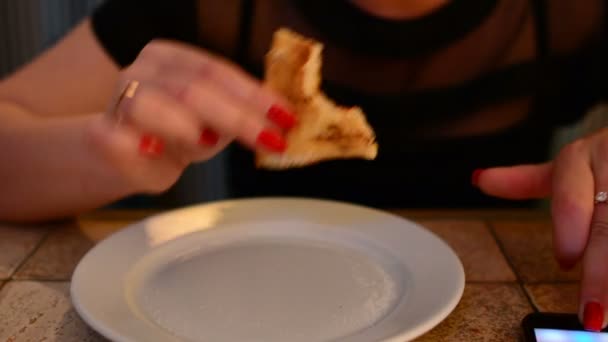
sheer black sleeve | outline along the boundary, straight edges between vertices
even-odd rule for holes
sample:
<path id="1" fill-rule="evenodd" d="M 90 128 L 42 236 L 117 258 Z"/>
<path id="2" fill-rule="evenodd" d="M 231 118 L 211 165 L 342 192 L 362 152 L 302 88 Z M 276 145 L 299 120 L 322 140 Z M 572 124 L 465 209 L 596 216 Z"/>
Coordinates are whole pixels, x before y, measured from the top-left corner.
<path id="1" fill-rule="evenodd" d="M 134 0 L 107 0 L 92 13 L 92 26 L 95 34 L 100 43 L 113 59 L 121 66 L 125 66 L 133 62 L 143 47 L 152 40 L 158 38 L 178 40 L 184 42 L 193 43 L 197 42 L 197 21 L 196 0 L 179 0 L 175 1 L 157 0 L 138 1 Z"/>

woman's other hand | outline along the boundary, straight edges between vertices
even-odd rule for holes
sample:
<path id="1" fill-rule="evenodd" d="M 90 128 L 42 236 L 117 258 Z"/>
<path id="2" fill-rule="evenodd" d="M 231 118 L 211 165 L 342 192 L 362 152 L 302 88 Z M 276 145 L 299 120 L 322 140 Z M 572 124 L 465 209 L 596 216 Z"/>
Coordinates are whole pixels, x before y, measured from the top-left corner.
<path id="1" fill-rule="evenodd" d="M 527 165 L 489 169 L 474 173 L 474 182 L 486 193 L 494 196 L 511 199 L 524 199 L 550 197 L 554 230 L 554 246 L 557 259 L 563 269 L 569 269 L 581 261 L 583 270 L 580 297 L 579 317 L 587 330 L 598 330 L 606 326 L 606 310 L 608 303 L 608 203 L 595 203 L 597 193 L 608 191 L 608 128 L 578 140 L 564 147 L 553 161 L 542 165 Z"/>

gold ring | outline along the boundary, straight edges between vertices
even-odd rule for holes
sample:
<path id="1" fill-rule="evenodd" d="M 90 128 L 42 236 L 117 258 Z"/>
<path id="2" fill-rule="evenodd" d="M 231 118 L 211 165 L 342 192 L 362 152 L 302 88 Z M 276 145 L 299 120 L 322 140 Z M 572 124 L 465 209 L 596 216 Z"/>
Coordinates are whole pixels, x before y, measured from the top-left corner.
<path id="1" fill-rule="evenodd" d="M 123 119 L 123 115 L 118 112 L 119 107 L 121 103 L 125 98 L 129 98 L 130 99 L 134 97 L 137 89 L 139 86 L 139 81 L 134 81 L 134 80 L 128 82 L 124 89 L 121 93 L 116 102 L 113 113 L 114 115 L 117 119 L 117 124 L 121 123 Z"/>

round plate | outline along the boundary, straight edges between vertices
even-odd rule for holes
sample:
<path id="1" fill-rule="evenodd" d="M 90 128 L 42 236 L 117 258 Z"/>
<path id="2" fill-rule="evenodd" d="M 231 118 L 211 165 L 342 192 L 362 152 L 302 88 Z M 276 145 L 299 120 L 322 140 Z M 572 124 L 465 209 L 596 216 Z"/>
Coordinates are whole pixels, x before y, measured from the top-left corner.
<path id="1" fill-rule="evenodd" d="M 425 333 L 445 318 L 460 300 L 464 287 L 464 270 L 456 254 L 441 240 L 417 224 L 378 210 L 338 202 L 287 198 L 270 198 L 227 201 L 190 207 L 158 215 L 132 225 L 96 245 L 81 261 L 74 272 L 71 288 L 72 300 L 77 311 L 90 326 L 109 339 L 119 341 L 395 341 L 410 340 Z"/>

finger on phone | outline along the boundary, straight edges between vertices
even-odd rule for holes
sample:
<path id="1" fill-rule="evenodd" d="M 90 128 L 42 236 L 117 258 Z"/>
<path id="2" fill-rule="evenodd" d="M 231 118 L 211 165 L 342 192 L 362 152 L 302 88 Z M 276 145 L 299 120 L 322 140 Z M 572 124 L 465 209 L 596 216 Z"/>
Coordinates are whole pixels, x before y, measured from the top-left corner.
<path id="1" fill-rule="evenodd" d="M 581 306 L 580 315 L 586 329 L 596 331 L 606 326 L 606 319 L 605 310 L 608 305 L 608 268 L 605 263 L 608 259 L 608 205 L 602 201 L 602 195 L 597 196 L 597 192 L 608 191 L 608 163 L 604 157 L 600 159 L 591 159 L 592 175 L 587 174 L 585 179 L 578 183 L 579 187 L 587 189 L 586 197 L 583 201 L 587 207 L 592 207 L 589 237 L 584 257 L 580 299 Z M 587 178 L 593 179 L 593 185 L 589 186 Z"/>
<path id="2" fill-rule="evenodd" d="M 591 218 L 593 213 L 593 203 L 592 199 L 594 186 L 593 173 L 590 167 L 588 153 L 584 153 L 584 145 L 574 144 L 563 149 L 554 162 L 552 188 L 552 200 L 551 209 L 554 226 L 554 247 L 557 259 L 565 270 L 570 268 L 582 258 L 589 238 Z"/>

